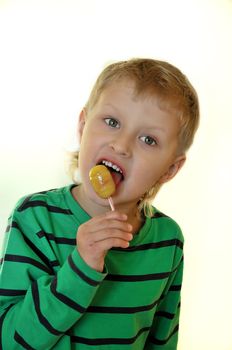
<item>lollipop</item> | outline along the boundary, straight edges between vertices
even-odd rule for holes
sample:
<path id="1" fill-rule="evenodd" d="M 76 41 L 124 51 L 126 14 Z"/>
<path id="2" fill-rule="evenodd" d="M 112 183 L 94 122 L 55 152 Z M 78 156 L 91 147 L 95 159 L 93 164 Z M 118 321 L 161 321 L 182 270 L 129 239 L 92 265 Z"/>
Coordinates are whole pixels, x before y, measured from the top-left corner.
<path id="1" fill-rule="evenodd" d="M 113 201 L 111 197 L 115 191 L 116 189 L 115 183 L 112 177 L 110 172 L 105 165 L 97 165 L 90 169 L 89 175 L 90 181 L 95 191 L 99 196 L 100 197 L 104 199 L 108 199 L 111 209 L 113 212 L 115 210 L 114 207 Z"/>

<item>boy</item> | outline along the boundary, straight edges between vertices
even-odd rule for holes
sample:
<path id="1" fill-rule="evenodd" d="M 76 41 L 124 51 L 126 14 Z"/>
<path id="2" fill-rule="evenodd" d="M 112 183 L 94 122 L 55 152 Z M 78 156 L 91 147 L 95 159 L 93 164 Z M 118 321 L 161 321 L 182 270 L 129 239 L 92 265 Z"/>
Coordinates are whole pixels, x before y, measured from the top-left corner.
<path id="1" fill-rule="evenodd" d="M 175 67 L 165 62 L 148 59 L 133 59 L 128 61 L 119 62 L 106 67 L 100 75 L 80 116 L 79 123 L 80 151 L 74 154 L 73 160 L 74 168 L 78 165 L 81 176 L 81 184 L 75 184 L 59 189 L 34 194 L 20 200 L 11 216 L 7 230 L 8 239 L 1 272 L 1 349 L 8 349 L 97 349 L 144 350 L 152 349 L 175 350 L 177 345 L 183 261 L 183 237 L 179 226 L 170 218 L 160 212 L 150 204 L 161 185 L 174 177 L 185 162 L 185 153 L 191 144 L 198 125 L 199 113 L 198 99 L 195 91 L 185 76 Z M 113 199 L 116 210 L 110 212 L 108 201 L 99 197 L 94 191 L 89 180 L 89 170 L 97 164 L 105 164 L 112 173 L 116 186 Z"/>

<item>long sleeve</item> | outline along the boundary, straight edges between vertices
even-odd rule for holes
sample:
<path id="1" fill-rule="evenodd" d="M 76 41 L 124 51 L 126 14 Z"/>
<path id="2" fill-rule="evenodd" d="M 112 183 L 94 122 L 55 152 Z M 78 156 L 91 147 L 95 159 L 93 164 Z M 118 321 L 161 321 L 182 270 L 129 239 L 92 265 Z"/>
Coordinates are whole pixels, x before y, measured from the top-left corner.
<path id="1" fill-rule="evenodd" d="M 174 269 L 173 275 L 170 280 L 167 287 L 167 292 L 165 292 L 159 303 L 156 311 L 152 328 L 145 347 L 146 350 L 177 350 L 178 334 L 179 326 L 180 304 L 180 294 L 182 281 L 183 271 L 183 255 L 179 264 L 175 270 Z"/>
<path id="2" fill-rule="evenodd" d="M 105 275 L 89 268 L 78 254 L 75 247 L 71 252 L 61 267 L 56 259 L 49 259 L 48 255 L 55 256 L 49 245 L 44 253 L 40 240 L 34 243 L 22 229 L 22 224 L 17 219 L 17 215 L 13 215 L 7 229 L 8 239 L 5 252 L 1 263 L 0 286 L 0 304 L 1 308 L 0 329 L 0 349 L 6 350 L 17 349 L 26 349 L 47 350 L 53 348 L 66 350 L 71 349 L 70 338 L 67 334 L 72 326 L 84 315 Z M 25 220 L 24 226 L 28 225 Z"/>
<path id="3" fill-rule="evenodd" d="M 5 250 L 2 256 L 0 279 L 0 350 L 32 349 L 37 350 L 85 350 L 89 349 L 130 350 L 176 350 L 178 330 L 180 290 L 182 278 L 183 236 L 179 227 L 172 219 L 157 211 L 153 218 L 148 218 L 127 249 L 116 248 L 109 250 L 105 261 L 107 273 L 100 273 L 92 269 L 82 260 L 76 248 L 76 237 L 79 226 L 88 221 L 90 217 L 73 198 L 71 191 L 72 186 L 38 193 L 22 198 L 17 204 L 9 221 L 5 238 Z"/>

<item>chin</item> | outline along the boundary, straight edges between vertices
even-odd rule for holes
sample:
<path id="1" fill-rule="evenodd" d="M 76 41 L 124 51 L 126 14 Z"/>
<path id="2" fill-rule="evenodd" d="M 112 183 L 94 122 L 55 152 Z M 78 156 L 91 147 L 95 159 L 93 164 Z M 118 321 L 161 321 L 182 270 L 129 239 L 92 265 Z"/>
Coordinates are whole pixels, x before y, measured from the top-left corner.
<path id="1" fill-rule="evenodd" d="M 96 194 L 94 193 L 90 198 L 93 203 L 98 206 L 108 208 L 106 207 L 110 207 L 108 199 L 104 199 L 100 197 Z"/>

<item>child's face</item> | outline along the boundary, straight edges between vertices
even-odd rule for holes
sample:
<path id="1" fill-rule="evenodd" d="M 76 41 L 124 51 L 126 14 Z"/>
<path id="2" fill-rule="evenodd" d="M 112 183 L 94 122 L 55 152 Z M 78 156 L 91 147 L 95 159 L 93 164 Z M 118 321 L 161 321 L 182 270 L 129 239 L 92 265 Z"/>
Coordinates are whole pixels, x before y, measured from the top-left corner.
<path id="1" fill-rule="evenodd" d="M 116 181 L 119 181 L 116 192 L 113 196 L 116 207 L 133 207 L 143 195 L 146 192 L 157 183 L 162 183 L 167 181 L 175 175 L 184 162 L 186 156 L 182 155 L 177 156 L 179 124 L 179 120 L 175 109 L 160 109 L 158 97 L 135 98 L 133 88 L 133 84 L 127 81 L 114 83 L 105 90 L 104 90 L 96 104 L 87 114 L 83 110 L 80 116 L 79 127 L 81 144 L 79 158 L 79 163 L 82 180 L 82 185 L 86 198 L 98 205 L 108 206 L 108 201 L 100 198 L 96 195 L 90 183 L 88 174 L 91 168 L 105 160 L 109 161 L 113 164 L 117 165 L 123 172 L 123 178 L 120 176 L 115 176 Z"/>

